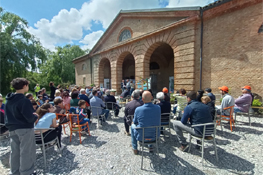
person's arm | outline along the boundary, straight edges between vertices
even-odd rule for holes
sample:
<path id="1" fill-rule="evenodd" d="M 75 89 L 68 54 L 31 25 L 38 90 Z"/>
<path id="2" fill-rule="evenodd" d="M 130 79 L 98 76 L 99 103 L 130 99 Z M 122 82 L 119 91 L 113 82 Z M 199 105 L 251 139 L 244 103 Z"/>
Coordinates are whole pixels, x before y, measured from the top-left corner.
<path id="1" fill-rule="evenodd" d="M 59 123 L 57 123 L 56 118 L 56 117 L 52 119 L 52 123 L 50 127 L 53 128 L 55 128 L 59 126 Z"/>
<path id="2" fill-rule="evenodd" d="M 24 100 L 20 107 L 21 114 L 22 114 L 25 119 L 26 119 L 28 123 L 34 123 L 37 119 L 38 118 L 34 113 L 33 115 L 34 111 L 33 107 L 31 103 L 27 98 L 26 100 Z"/>
<path id="3" fill-rule="evenodd" d="M 192 112 L 192 108 L 188 106 L 186 106 L 184 110 L 184 112 L 183 116 L 181 120 L 182 123 L 186 125 L 188 120 L 189 120 L 190 117 Z"/>
<path id="4" fill-rule="evenodd" d="M 100 103 L 102 107 L 105 107 L 105 105 L 103 101 L 101 100 L 103 99 L 100 99 Z"/>
<path id="5" fill-rule="evenodd" d="M 83 117 L 87 117 L 87 114 L 85 114 L 83 109 L 82 108 L 79 114 L 80 115 L 85 116 Z"/>
<path id="6" fill-rule="evenodd" d="M 235 100 L 235 104 L 249 104 L 250 103 L 250 99 L 245 96 L 241 96 L 239 97 Z"/>
<path id="7" fill-rule="evenodd" d="M 138 123 L 138 118 L 137 120 L 138 114 L 137 110 L 136 108 L 134 115 L 133 122 L 136 126 Z"/>

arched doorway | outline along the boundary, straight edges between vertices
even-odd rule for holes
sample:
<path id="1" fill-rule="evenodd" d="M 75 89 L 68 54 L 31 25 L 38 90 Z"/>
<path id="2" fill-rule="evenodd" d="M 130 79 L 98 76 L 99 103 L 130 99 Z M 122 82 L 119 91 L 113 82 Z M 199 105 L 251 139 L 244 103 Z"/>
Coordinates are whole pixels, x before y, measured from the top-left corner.
<path id="1" fill-rule="evenodd" d="M 117 62 L 117 93 L 120 94 L 121 92 L 121 83 L 123 79 L 126 81 L 126 79 L 130 79 L 133 80 L 133 84 L 135 80 L 135 60 L 133 55 L 129 52 L 123 52 L 119 57 L 118 61 Z"/>
<path id="2" fill-rule="evenodd" d="M 107 89 L 111 89 L 111 65 L 109 59 L 105 58 L 104 58 L 100 61 L 99 66 L 99 85 Z"/>
<path id="3" fill-rule="evenodd" d="M 153 92 L 154 96 L 157 92 L 161 92 L 163 87 L 167 87 L 169 91 L 174 91 L 174 55 L 173 50 L 170 45 L 169 45 L 165 43 L 160 43 L 154 50 L 151 55 L 150 58 L 149 68 L 151 80 L 151 88 Z"/>

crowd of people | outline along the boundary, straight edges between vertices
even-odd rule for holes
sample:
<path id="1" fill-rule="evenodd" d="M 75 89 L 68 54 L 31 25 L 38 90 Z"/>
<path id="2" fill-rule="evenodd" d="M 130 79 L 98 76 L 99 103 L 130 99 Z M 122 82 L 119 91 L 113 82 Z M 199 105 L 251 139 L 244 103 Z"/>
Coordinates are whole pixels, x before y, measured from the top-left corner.
<path id="1" fill-rule="evenodd" d="M 5 125 L 1 129 L 1 133 L 9 132 L 11 149 L 10 162 L 11 174 L 35 174 L 34 167 L 36 154 L 34 150 L 36 145 L 35 138 L 35 133 L 38 128 L 45 128 L 44 133 L 45 137 L 44 142 L 48 142 L 58 137 L 58 151 L 63 150 L 64 146 L 61 142 L 62 124 L 69 121 L 68 117 L 58 118 L 56 114 L 65 114 L 67 111 L 71 113 L 78 114 L 80 123 L 81 124 L 87 123 L 92 124 L 91 116 L 97 116 L 101 124 L 107 120 L 109 115 L 109 109 L 113 110 L 115 117 L 118 117 L 121 108 L 118 103 L 114 95 L 112 95 L 110 90 L 101 91 L 99 87 L 94 87 L 88 86 L 84 88 L 76 86 L 70 90 L 66 89 L 61 89 L 59 85 L 55 88 L 52 82 L 50 83 L 51 93 L 48 97 L 45 88 L 40 89 L 39 85 L 36 86 L 35 91 L 37 98 L 35 101 L 32 93 L 28 93 L 29 82 L 24 78 L 17 78 L 12 80 L 11 85 L 17 92 L 7 94 L 6 98 L 7 102 L 3 104 L 2 96 L 0 97 L 1 115 L 1 123 Z M 174 114 L 173 126 L 181 146 L 179 150 L 184 151 L 189 147 L 183 135 L 183 131 L 198 136 L 202 135 L 202 128 L 199 126 L 192 128 L 191 125 L 213 122 L 216 114 L 230 115 L 229 110 L 224 110 L 225 107 L 234 106 L 234 112 L 248 112 L 253 100 L 250 86 L 241 87 L 242 95 L 235 100 L 230 94 L 228 87 L 224 86 L 220 87 L 219 90 L 223 97 L 221 105 L 215 106 L 216 99 L 210 88 L 196 92 L 192 91 L 186 92 L 186 89 L 180 89 L 174 96 L 176 99 L 176 104 L 171 104 L 170 100 L 171 98 L 166 87 L 163 88 L 162 92 L 158 92 L 155 100 L 150 89 L 143 91 L 144 90 L 135 89 L 132 81 L 127 80 L 125 84 L 123 79 L 122 86 L 122 91 L 121 99 L 131 95 L 131 100 L 125 105 L 124 116 L 124 133 L 131 137 L 131 141 L 134 154 L 138 154 L 137 141 L 142 141 L 142 131 L 135 128 L 140 127 L 159 126 L 164 124 L 161 119 L 161 115 L 165 113 L 171 113 L 171 109 Z M 156 139 L 155 132 L 145 132 L 147 139 Z M 84 127 L 81 135 L 87 135 L 89 131 Z M 152 145 L 148 146 L 151 153 L 154 149 Z M 157 137 L 165 131 L 162 127 Z M 48 128 L 55 128 L 51 130 Z"/>

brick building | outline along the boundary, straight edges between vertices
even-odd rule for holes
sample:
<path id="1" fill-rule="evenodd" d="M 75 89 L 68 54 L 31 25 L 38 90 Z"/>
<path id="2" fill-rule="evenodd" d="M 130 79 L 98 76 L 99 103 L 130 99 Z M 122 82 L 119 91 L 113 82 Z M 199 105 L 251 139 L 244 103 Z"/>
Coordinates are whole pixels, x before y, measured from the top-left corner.
<path id="1" fill-rule="evenodd" d="M 241 94 L 240 87 L 247 85 L 251 86 L 253 92 L 263 96 L 263 4 L 262 0 L 220 0 L 201 8 L 197 7 L 171 8 L 144 10 L 137 10 L 121 11 L 116 17 L 100 39 L 88 54 L 73 60 L 75 65 L 76 85 L 89 85 L 93 83 L 97 85 L 104 84 L 104 80 L 110 80 L 110 84 L 111 88 L 116 89 L 120 94 L 120 83 L 123 78 L 131 78 L 137 81 L 143 78 L 151 77 L 151 87 L 154 92 L 160 91 L 163 86 L 174 86 L 175 91 L 181 88 L 188 90 L 197 90 L 201 88 L 211 87 L 214 92 L 218 93 L 218 87 L 224 85 L 228 86 L 231 90 L 231 94 L 235 97 Z"/>

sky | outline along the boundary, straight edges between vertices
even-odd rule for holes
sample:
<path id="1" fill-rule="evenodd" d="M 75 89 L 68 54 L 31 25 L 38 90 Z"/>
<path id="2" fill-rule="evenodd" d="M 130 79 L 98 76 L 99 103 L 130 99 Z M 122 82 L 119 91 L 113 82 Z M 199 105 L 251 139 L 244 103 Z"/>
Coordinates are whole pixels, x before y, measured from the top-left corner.
<path id="1" fill-rule="evenodd" d="M 44 47 L 53 51 L 54 51 L 56 46 L 63 46 L 67 44 L 74 44 L 78 45 L 83 49 L 91 49 L 96 43 L 119 12 L 121 10 L 143 9 L 162 8 L 187 7 L 190 6 L 204 6 L 215 1 L 216 0 L 0 0 L 0 5 L 4 10 L 15 14 L 27 20 L 29 24 L 27 30 L 32 34 L 38 38 Z"/>

